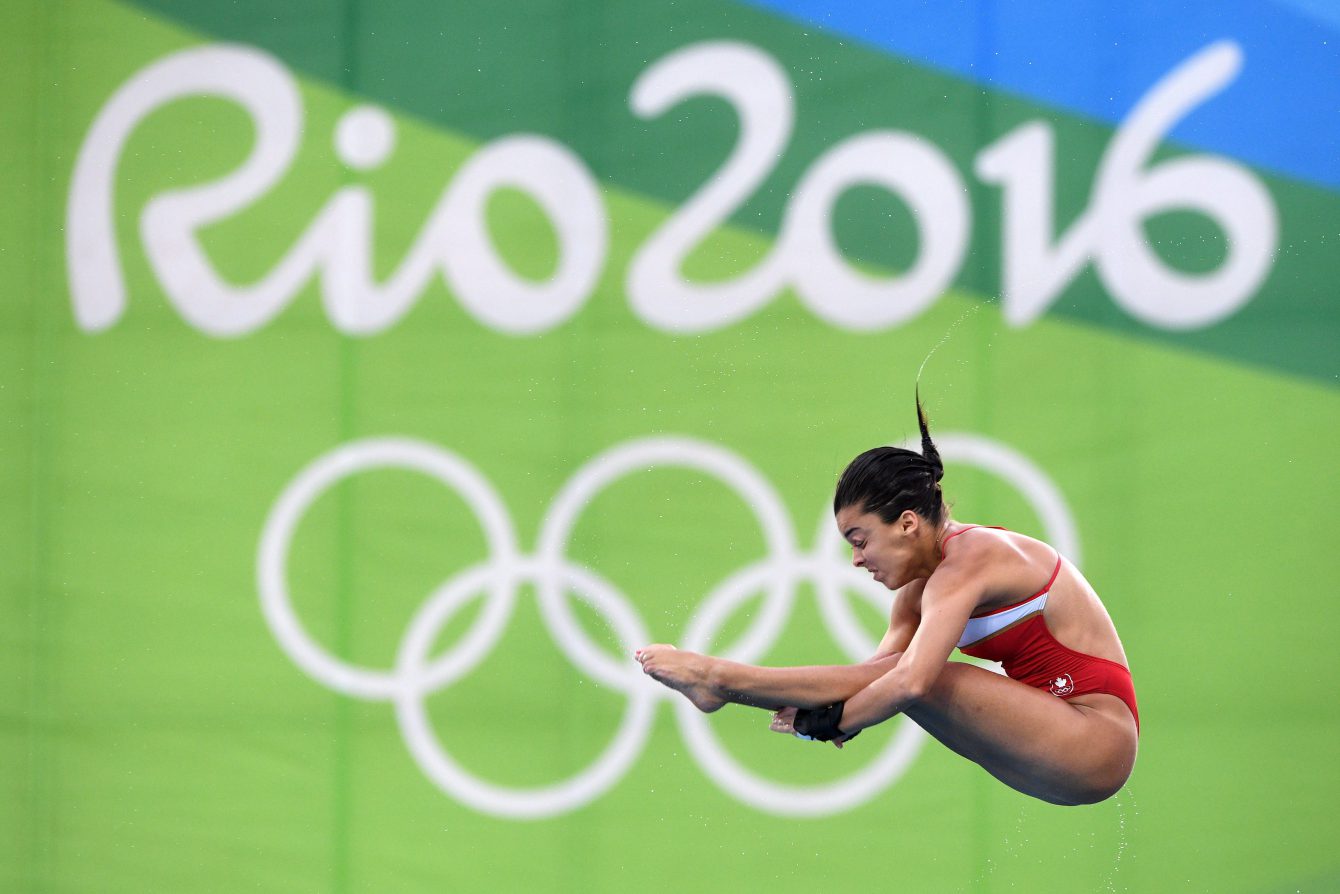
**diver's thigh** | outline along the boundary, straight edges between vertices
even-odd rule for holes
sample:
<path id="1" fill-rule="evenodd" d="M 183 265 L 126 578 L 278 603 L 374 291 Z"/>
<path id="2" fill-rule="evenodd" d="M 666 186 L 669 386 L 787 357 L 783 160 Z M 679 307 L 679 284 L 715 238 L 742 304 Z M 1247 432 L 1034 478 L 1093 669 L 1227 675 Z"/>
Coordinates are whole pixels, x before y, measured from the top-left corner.
<path id="1" fill-rule="evenodd" d="M 1072 705 L 1052 695 L 987 670 L 960 662 L 948 663 L 927 696 L 904 712 L 950 749 L 984 767 L 988 772 L 1022 792 L 1058 803 L 1086 803 L 1106 797 L 1117 790 L 1133 768 L 1136 740 L 1133 721 L 1125 723 L 1119 713 L 1107 710 L 1101 702 L 1098 709 Z"/>

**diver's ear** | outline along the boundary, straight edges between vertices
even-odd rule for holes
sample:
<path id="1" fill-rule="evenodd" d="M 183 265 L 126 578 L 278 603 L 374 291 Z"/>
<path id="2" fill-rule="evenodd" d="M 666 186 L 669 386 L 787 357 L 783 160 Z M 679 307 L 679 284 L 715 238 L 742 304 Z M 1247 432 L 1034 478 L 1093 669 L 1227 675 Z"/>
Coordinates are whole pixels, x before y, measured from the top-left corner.
<path id="1" fill-rule="evenodd" d="M 903 512 L 899 517 L 896 523 L 897 528 L 900 534 L 907 536 L 915 536 L 918 532 L 920 526 L 921 520 L 915 511 L 908 509 Z"/>

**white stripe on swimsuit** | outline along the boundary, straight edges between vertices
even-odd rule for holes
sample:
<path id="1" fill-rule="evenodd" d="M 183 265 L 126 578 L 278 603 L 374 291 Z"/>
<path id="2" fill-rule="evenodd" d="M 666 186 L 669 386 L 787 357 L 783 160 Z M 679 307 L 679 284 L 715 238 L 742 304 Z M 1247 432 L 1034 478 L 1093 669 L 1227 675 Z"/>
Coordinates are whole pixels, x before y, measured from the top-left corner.
<path id="1" fill-rule="evenodd" d="M 958 643 L 957 647 L 961 649 L 981 641 L 999 632 L 1031 614 L 1042 611 L 1045 607 L 1050 589 L 1025 601 L 991 614 L 970 618 Z"/>

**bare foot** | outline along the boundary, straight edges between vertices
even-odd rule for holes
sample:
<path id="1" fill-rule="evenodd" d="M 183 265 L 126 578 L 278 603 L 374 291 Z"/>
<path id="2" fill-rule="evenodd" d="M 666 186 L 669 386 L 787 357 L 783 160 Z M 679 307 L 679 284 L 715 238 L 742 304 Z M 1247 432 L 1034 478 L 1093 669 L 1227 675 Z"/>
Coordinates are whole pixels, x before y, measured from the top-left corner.
<path id="1" fill-rule="evenodd" d="M 718 710 L 726 704 L 725 700 L 713 690 L 709 683 L 710 657 L 691 652 L 678 650 L 674 645 L 654 644 L 638 650 L 635 656 L 642 666 L 644 672 L 662 684 L 683 694 L 698 710 L 708 713 Z"/>

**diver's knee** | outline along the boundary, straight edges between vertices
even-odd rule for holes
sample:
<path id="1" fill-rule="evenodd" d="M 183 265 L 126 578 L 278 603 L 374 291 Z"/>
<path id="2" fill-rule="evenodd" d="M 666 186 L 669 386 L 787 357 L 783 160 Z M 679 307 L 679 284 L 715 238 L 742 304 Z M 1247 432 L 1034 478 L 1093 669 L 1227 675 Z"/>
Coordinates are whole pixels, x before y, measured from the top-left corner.
<path id="1" fill-rule="evenodd" d="M 1118 793 L 1124 786 L 1130 775 L 1130 770 L 1119 770 L 1108 774 L 1104 774 L 1087 785 L 1081 786 L 1078 791 L 1074 793 L 1076 797 L 1073 803 L 1077 806 L 1098 804 L 1109 799 Z"/>

